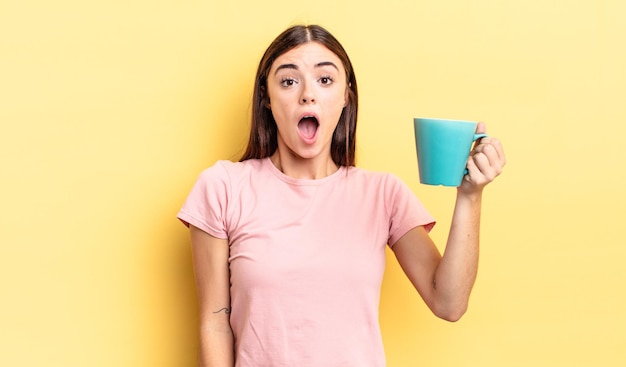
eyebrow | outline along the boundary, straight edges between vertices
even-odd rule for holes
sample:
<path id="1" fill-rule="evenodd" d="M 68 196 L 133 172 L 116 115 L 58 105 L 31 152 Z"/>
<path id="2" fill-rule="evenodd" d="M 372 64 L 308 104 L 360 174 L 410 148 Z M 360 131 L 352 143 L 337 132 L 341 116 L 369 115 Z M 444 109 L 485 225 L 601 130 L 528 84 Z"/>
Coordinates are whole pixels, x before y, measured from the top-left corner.
<path id="1" fill-rule="evenodd" d="M 298 70 L 299 68 L 297 65 L 293 64 L 283 64 L 279 66 L 278 66 L 275 72 L 275 75 L 279 71 L 283 69 L 289 69 Z M 316 68 L 326 66 L 330 66 L 334 67 L 338 72 L 339 70 L 336 64 L 332 62 L 328 61 L 324 61 L 316 64 L 315 65 Z"/>

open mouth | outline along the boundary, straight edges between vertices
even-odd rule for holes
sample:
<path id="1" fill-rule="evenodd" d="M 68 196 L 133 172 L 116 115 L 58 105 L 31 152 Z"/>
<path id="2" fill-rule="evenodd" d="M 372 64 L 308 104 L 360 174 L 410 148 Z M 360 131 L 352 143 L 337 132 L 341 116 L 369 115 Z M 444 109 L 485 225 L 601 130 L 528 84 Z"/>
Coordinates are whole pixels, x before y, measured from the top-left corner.
<path id="1" fill-rule="evenodd" d="M 298 122 L 298 128 L 302 136 L 306 139 L 311 139 L 315 137 L 317 130 L 319 126 L 319 123 L 316 117 L 312 116 L 305 116 Z"/>

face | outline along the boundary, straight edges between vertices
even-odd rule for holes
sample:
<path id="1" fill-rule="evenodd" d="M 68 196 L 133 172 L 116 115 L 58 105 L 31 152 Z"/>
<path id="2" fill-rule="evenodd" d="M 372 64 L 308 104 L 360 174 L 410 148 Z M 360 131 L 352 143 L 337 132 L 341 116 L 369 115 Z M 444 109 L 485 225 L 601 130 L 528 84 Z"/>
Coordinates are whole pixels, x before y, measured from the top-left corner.
<path id="1" fill-rule="evenodd" d="M 345 70 L 339 58 L 324 46 L 314 41 L 299 46 L 279 56 L 272 65 L 267 80 L 268 103 L 278 128 L 278 152 L 287 152 L 299 159 L 330 158 L 330 149 L 333 133 L 348 99 Z"/>

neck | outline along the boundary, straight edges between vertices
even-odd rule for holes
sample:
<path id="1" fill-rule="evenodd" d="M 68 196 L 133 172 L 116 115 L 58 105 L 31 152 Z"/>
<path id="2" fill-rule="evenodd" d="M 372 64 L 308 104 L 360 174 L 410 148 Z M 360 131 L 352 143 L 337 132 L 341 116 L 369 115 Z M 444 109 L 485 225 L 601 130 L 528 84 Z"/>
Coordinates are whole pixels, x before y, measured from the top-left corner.
<path id="1" fill-rule="evenodd" d="M 282 153 L 279 149 L 269 158 L 275 166 L 287 176 L 298 179 L 320 179 L 329 176 L 339 169 L 330 156 L 331 155 L 317 157 L 308 159 L 300 157 L 287 153 Z"/>

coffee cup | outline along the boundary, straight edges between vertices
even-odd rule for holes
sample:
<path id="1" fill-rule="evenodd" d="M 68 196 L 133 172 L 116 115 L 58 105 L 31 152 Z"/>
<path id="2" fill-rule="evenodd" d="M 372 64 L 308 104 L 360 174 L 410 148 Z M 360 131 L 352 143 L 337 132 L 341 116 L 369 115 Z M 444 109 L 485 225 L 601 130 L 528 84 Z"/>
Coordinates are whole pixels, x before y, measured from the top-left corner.
<path id="1" fill-rule="evenodd" d="M 477 122 L 469 121 L 434 118 L 414 118 L 414 125 L 420 182 L 427 185 L 460 186 L 463 177 L 467 172 L 466 165 L 473 142 L 488 135 L 476 133 Z"/>

